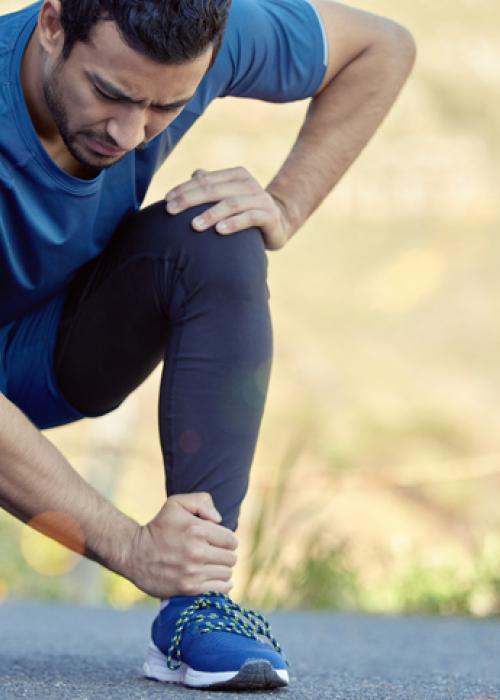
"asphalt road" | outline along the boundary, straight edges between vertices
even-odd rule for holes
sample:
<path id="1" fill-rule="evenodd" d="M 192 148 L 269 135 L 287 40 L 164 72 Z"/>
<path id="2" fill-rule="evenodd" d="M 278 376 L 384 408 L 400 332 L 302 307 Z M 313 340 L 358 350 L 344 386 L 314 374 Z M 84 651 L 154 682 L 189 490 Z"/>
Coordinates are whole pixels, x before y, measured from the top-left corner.
<path id="1" fill-rule="evenodd" d="M 269 616 L 274 634 L 283 646 L 291 663 L 291 686 L 266 693 L 250 693 L 254 697 L 280 697 L 284 700 L 415 700 L 500 700 L 500 621 L 475 621 L 456 619 L 374 617 L 303 612 L 280 612 Z M 154 609 L 144 608 L 124 612 L 110 609 L 84 608 L 63 605 L 13 602 L 0 605 L 0 700 L 30 699 L 37 700 L 130 700 L 194 698 L 241 697 L 241 693 L 190 690 L 143 679 L 140 671 Z"/>

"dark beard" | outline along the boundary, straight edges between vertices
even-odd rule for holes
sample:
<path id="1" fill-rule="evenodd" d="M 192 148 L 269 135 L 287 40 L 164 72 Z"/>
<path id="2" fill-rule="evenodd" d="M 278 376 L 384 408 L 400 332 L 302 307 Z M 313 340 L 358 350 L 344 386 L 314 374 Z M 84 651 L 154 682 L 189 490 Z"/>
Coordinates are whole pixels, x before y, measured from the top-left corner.
<path id="1" fill-rule="evenodd" d="M 119 159 L 107 164 L 97 164 L 96 162 L 89 160 L 79 147 L 77 141 L 78 135 L 96 137 L 96 134 L 89 131 L 71 132 L 68 125 L 68 118 L 66 110 L 61 99 L 58 79 L 61 63 L 58 62 L 50 76 L 44 76 L 43 83 L 43 90 L 45 99 L 53 120 L 57 127 L 61 137 L 66 147 L 74 159 L 83 167 L 84 177 L 91 179 L 96 177 L 102 169 L 108 168 L 117 163 Z M 102 141 L 106 141 L 106 138 L 99 137 Z"/>

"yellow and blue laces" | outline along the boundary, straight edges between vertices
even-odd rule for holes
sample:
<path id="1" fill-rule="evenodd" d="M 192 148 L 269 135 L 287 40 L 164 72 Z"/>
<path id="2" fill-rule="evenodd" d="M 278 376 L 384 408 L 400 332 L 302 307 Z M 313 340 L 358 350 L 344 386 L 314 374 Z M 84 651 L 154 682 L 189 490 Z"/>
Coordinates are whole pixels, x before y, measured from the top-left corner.
<path id="1" fill-rule="evenodd" d="M 183 632 L 189 624 L 195 623 L 198 631 L 202 633 L 207 633 L 215 631 L 227 631 L 258 640 L 258 635 L 263 636 L 269 640 L 276 651 L 283 654 L 281 647 L 271 632 L 270 626 L 264 616 L 250 609 L 244 608 L 233 601 L 225 594 L 211 591 L 199 596 L 189 605 L 184 608 L 176 623 L 175 628 L 167 654 L 167 666 L 172 670 L 178 669 L 181 664 L 180 646 Z M 198 611 L 214 607 L 218 612 L 203 614 Z M 225 615 L 226 619 L 221 619 L 221 613 Z"/>

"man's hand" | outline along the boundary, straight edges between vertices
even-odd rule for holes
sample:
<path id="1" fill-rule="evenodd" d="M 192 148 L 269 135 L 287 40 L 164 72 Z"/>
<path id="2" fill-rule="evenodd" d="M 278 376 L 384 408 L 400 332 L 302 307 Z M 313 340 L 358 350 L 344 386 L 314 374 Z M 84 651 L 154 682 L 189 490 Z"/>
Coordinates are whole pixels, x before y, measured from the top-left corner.
<path id="1" fill-rule="evenodd" d="M 236 561 L 237 538 L 232 531 L 218 524 L 221 519 L 208 492 L 171 496 L 151 523 L 142 526 L 122 512 L 100 494 L 75 471 L 60 452 L 41 434 L 15 405 L 0 392 L 0 507 L 64 545 L 132 581 L 145 592 L 160 598 L 183 594 L 196 594 L 213 590 L 226 593 L 232 588 L 231 573 Z"/>
<path id="2" fill-rule="evenodd" d="M 379 127 L 398 95 L 414 64 L 416 53 L 415 43 L 410 33 L 396 22 L 333 0 L 310 0 L 322 18 L 328 46 L 328 63 L 322 83 L 310 103 L 296 142 L 291 149 L 289 155 L 266 189 L 284 205 L 293 236 L 343 176 Z"/>
<path id="3" fill-rule="evenodd" d="M 229 235 L 253 227 L 261 228 L 266 250 L 278 250 L 285 245 L 291 234 L 285 208 L 280 201 L 263 188 L 251 174 L 243 167 L 214 171 L 196 170 L 190 180 L 177 186 L 166 194 L 167 210 L 170 214 L 176 214 L 196 205 L 218 202 L 192 221 L 195 231 L 202 232 L 214 226 L 221 235 Z"/>
<path id="4" fill-rule="evenodd" d="M 167 598 L 174 595 L 196 595 L 213 590 L 228 594 L 232 587 L 231 574 L 236 561 L 237 538 L 231 530 L 217 524 L 221 519 L 214 507 L 211 496 L 207 493 L 194 493 L 171 496 L 154 519 L 139 529 L 132 543 L 123 572 L 138 588 L 157 598 Z"/>

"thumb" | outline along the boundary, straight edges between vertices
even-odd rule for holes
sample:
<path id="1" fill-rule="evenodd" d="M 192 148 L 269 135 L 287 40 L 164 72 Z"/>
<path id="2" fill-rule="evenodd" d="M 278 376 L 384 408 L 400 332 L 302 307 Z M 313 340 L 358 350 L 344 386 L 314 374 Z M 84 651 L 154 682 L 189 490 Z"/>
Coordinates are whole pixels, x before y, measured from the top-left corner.
<path id="1" fill-rule="evenodd" d="M 217 523 L 221 521 L 222 517 L 215 507 L 211 495 L 206 492 L 198 492 L 200 493 L 180 494 L 171 497 L 171 499 L 175 499 L 183 508 L 192 514 L 207 520 L 210 520 Z"/>

